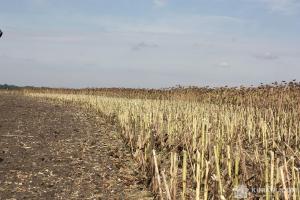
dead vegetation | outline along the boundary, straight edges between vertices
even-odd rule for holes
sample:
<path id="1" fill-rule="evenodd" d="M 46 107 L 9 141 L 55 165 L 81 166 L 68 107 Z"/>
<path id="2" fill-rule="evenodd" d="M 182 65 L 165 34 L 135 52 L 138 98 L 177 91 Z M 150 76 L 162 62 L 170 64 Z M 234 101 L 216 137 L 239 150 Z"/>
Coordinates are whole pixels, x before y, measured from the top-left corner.
<path id="1" fill-rule="evenodd" d="M 263 85 L 257 88 L 177 88 L 169 90 L 131 90 L 113 89 L 91 90 L 26 90 L 25 95 L 66 103 L 73 103 L 97 111 L 117 120 L 122 130 L 121 135 L 126 142 L 139 165 L 140 171 L 146 173 L 151 187 L 161 199 L 233 199 L 237 194 L 235 190 L 241 188 L 246 189 L 247 199 L 299 199 L 300 193 L 300 157 L 299 150 L 300 88 L 297 82 L 280 84 L 275 83 L 271 86 Z M 133 95 L 138 91 L 137 95 Z"/>

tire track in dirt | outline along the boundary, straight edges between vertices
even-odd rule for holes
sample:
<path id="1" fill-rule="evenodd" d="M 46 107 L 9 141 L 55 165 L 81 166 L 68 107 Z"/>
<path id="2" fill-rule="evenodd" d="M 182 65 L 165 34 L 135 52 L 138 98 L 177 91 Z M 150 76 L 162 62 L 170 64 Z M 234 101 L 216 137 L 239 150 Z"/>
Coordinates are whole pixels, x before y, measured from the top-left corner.
<path id="1" fill-rule="evenodd" d="M 70 105 L 58 105 L 47 102 L 39 101 L 25 96 L 0 94 L 0 199 L 106 199 L 153 199 L 143 184 L 144 180 L 139 174 L 129 152 L 118 136 L 115 126 L 110 123 L 103 117 L 94 113 L 90 113 Z"/>

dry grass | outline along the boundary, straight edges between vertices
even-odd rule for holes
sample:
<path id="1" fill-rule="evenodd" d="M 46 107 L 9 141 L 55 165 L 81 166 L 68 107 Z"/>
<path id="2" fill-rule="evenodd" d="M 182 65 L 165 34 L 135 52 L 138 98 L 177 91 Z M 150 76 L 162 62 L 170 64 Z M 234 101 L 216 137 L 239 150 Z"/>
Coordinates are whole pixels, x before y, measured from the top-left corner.
<path id="1" fill-rule="evenodd" d="M 214 89 L 180 88 L 162 91 L 132 90 L 112 89 L 94 90 L 27 90 L 25 94 L 35 97 L 51 99 L 65 103 L 73 103 L 96 110 L 118 120 L 122 136 L 130 148 L 142 171 L 147 173 L 152 189 L 163 199 L 234 199 L 234 188 L 239 185 L 244 185 L 249 189 L 248 199 L 259 197 L 265 199 L 300 199 L 300 143 L 299 139 L 300 115 L 300 86 L 295 83 L 284 84 L 285 85 L 262 86 L 258 88 L 222 88 Z M 136 92 L 138 98 L 132 98 Z M 268 190 L 262 191 L 263 187 Z"/>

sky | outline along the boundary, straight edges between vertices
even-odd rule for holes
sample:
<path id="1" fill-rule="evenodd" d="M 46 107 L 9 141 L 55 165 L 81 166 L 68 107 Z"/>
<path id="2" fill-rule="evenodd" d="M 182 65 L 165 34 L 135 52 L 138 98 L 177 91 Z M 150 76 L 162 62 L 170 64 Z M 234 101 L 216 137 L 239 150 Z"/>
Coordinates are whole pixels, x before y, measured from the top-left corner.
<path id="1" fill-rule="evenodd" d="M 0 0 L 0 28 L 4 33 L 0 41 L 0 83 L 23 85 L 58 87 L 124 87 L 147 88 L 163 88 L 177 85 L 190 86 L 225 86 L 254 85 L 276 81 L 300 79 L 300 0 L 108 0 Z"/>

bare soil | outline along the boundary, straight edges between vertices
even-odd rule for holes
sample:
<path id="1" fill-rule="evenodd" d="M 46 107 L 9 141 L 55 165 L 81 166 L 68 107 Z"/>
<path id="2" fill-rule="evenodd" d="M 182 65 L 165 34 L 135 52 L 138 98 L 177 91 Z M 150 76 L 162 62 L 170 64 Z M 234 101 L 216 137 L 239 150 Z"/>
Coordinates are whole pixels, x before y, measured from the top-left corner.
<path id="1" fill-rule="evenodd" d="M 105 117 L 93 112 L 87 112 L 73 105 L 61 105 L 18 95 L 0 94 L 0 199 L 40 199 L 134 199 L 154 199 L 144 184 L 144 179 L 136 169 L 130 153 L 120 138 L 115 125 L 109 122 Z"/>

